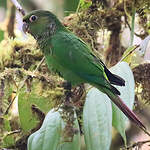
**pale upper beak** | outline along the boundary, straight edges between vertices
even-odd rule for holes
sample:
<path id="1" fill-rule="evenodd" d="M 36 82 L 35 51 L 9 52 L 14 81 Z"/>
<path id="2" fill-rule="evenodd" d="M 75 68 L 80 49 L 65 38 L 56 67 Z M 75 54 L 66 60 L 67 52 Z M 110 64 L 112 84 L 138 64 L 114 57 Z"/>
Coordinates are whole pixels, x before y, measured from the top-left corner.
<path id="1" fill-rule="evenodd" d="M 22 29 L 24 33 L 29 32 L 29 25 L 25 22 L 23 22 L 23 24 Z"/>

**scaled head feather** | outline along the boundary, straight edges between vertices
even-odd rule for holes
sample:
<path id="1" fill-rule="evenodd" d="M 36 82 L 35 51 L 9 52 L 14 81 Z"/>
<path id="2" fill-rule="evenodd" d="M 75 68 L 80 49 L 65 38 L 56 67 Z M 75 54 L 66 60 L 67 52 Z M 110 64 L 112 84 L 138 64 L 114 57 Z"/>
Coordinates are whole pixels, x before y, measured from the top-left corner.
<path id="1" fill-rule="evenodd" d="M 36 10 L 34 11 L 33 11 L 27 15 L 23 18 L 23 31 L 26 32 L 30 33 L 35 39 L 42 38 L 46 36 L 52 36 L 50 35 L 54 33 L 54 31 L 59 30 L 59 28 L 63 27 L 62 25 L 56 16 L 52 13 L 48 11 L 44 10 Z"/>

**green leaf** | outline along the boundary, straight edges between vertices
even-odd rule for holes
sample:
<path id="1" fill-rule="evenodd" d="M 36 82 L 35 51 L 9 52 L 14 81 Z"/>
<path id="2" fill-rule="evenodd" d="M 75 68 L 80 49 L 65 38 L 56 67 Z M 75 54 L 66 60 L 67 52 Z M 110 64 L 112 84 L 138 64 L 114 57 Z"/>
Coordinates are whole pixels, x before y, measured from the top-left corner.
<path id="1" fill-rule="evenodd" d="M 1 7 L 6 9 L 7 7 L 7 0 L 0 0 L 0 7 Z"/>
<path id="2" fill-rule="evenodd" d="M 73 12 L 75 12 L 78 7 L 79 3 L 80 0 L 64 0 L 64 11 L 66 15 L 68 15 Z"/>
<path id="3" fill-rule="evenodd" d="M 132 109 L 134 101 L 134 95 L 135 97 L 134 90 L 134 79 L 133 74 L 129 66 L 126 62 L 122 62 L 120 63 L 119 63 L 110 69 L 112 73 L 113 73 L 120 76 L 121 77 L 125 80 L 125 87 L 124 87 L 115 86 L 121 93 L 120 97 L 130 109 Z M 112 104 L 113 117 L 113 121 L 112 123 L 115 128 L 116 128 L 123 138 L 126 145 L 126 136 L 125 132 L 127 121 L 128 120 L 126 116 L 114 105 L 116 104 Z"/>
<path id="4" fill-rule="evenodd" d="M 32 105 L 32 104 L 36 105 L 39 109 L 45 113 L 47 113 L 51 107 L 51 101 L 50 97 L 44 97 L 44 91 L 40 96 L 38 89 L 39 88 L 40 90 L 40 83 L 36 83 L 39 81 L 34 81 L 33 83 L 32 90 L 31 92 L 27 92 L 25 88 L 23 89 L 19 92 L 18 103 L 19 119 L 20 119 L 21 127 L 24 131 L 27 131 L 33 128 L 37 125 L 39 121 L 35 114 L 34 115 L 31 109 Z"/>
<path id="5" fill-rule="evenodd" d="M 10 134 L 11 135 L 8 134 L 3 137 L 3 142 L 2 140 L 3 144 L 2 142 L 2 147 L 8 147 L 14 144 L 15 142 L 14 137 Z M 10 123 L 8 119 L 4 119 L 4 128 L 7 132 L 11 131 L 11 128 Z"/>
<path id="6" fill-rule="evenodd" d="M 78 134 L 74 135 L 73 140 L 72 142 L 67 142 L 63 141 L 63 136 L 62 138 L 63 131 L 65 124 L 62 119 L 59 112 L 57 111 L 51 110 L 46 116 L 44 121 L 40 129 L 31 135 L 28 140 L 28 150 L 80 150 L 80 135 L 78 131 Z M 78 123 L 76 118 L 75 123 L 75 129 L 76 127 L 79 131 L 79 128 Z"/>
<path id="7" fill-rule="evenodd" d="M 112 112 L 111 103 L 109 99 L 105 94 L 101 92 L 97 89 L 95 88 L 91 88 L 93 89 L 90 89 L 87 95 L 85 104 L 83 112 L 83 123 L 84 131 L 85 141 L 87 148 L 87 150 L 109 150 L 111 142 L 111 138 L 112 122 Z"/>
<path id="8" fill-rule="evenodd" d="M 0 43 L 4 38 L 4 31 L 0 30 Z"/>
<path id="9" fill-rule="evenodd" d="M 84 10 L 88 8 L 92 5 L 92 1 L 80 0 L 80 6 L 77 7 L 80 7 L 81 10 Z"/>

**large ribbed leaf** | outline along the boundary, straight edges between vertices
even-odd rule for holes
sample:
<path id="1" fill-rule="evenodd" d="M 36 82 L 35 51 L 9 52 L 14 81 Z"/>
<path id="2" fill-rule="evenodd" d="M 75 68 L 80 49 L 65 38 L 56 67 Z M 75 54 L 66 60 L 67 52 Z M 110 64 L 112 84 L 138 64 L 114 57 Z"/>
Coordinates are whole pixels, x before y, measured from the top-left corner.
<path id="1" fill-rule="evenodd" d="M 52 110 L 46 115 L 46 117 L 43 123 L 41 128 L 30 136 L 28 140 L 28 150 L 80 150 L 80 135 L 78 131 L 78 134 L 74 135 L 73 141 L 71 142 L 67 142 L 63 141 L 62 134 L 63 130 L 65 125 L 61 117 L 59 112 L 58 111 L 56 112 Z M 79 128 L 77 120 L 75 122 L 75 129 L 76 127 L 79 131 Z"/>
<path id="2" fill-rule="evenodd" d="M 119 63 L 110 69 L 112 73 L 113 73 L 120 76 L 121 77 L 125 80 L 125 87 L 114 86 L 121 92 L 121 96 L 120 97 L 130 109 L 132 109 L 134 101 L 134 79 L 133 74 L 129 66 L 126 62 L 122 62 L 120 63 Z M 127 117 L 114 105 L 116 104 L 112 104 L 113 119 L 112 123 L 113 125 L 119 132 L 123 138 L 125 143 L 126 143 L 126 137 L 125 132 L 127 120 Z"/>
<path id="3" fill-rule="evenodd" d="M 109 150 L 111 142 L 111 138 L 112 122 L 112 114 L 111 103 L 108 97 L 97 89 L 95 88 L 91 88 L 87 95 L 85 104 L 83 112 L 83 123 L 84 131 L 85 141 L 87 148 L 87 150 Z"/>
<path id="4" fill-rule="evenodd" d="M 140 44 L 140 50 L 139 50 L 141 54 L 141 55 L 145 55 L 146 51 L 147 51 L 147 47 L 150 41 L 150 35 L 149 35 L 143 40 L 142 41 Z"/>

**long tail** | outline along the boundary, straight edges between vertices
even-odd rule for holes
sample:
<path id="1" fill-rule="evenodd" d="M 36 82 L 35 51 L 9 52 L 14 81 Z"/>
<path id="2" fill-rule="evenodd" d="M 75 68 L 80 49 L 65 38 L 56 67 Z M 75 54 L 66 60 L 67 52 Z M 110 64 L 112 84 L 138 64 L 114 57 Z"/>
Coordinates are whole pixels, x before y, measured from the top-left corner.
<path id="1" fill-rule="evenodd" d="M 118 95 L 113 94 L 112 92 L 107 90 L 106 93 L 107 95 L 119 108 L 127 117 L 139 127 L 143 129 L 143 128 L 146 129 L 146 128 L 143 123 L 139 120 L 135 113 L 131 110 L 129 108 L 121 99 Z"/>

